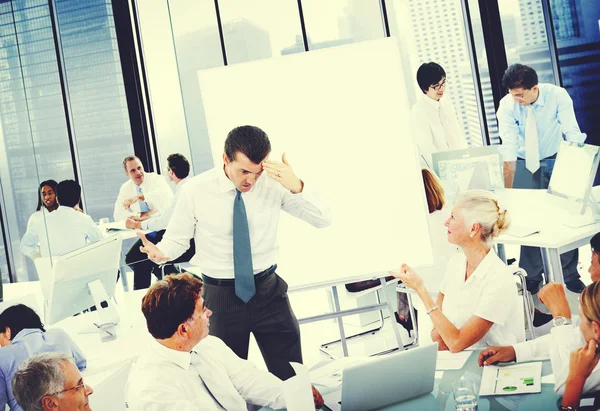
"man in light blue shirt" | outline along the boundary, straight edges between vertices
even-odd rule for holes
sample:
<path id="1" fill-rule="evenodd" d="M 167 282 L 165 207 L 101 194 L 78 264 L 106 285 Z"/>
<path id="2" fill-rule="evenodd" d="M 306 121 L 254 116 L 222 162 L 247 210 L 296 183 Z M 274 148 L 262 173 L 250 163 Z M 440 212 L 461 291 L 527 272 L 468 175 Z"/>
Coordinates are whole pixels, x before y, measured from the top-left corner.
<path id="1" fill-rule="evenodd" d="M 45 330 L 38 315 L 30 308 L 22 304 L 18 304 L 8 308 L 0 314 L 0 359 L 0 410 L 8 405 L 11 410 L 16 411 L 21 410 L 12 392 L 12 379 L 20 364 L 34 355 L 42 353 L 53 352 L 63 353 L 71 357 L 79 370 L 86 368 L 87 362 L 83 353 L 65 332 L 60 329 Z"/>
<path id="2" fill-rule="evenodd" d="M 580 131 L 573 108 L 572 100 L 565 89 L 551 84 L 538 84 L 537 74 L 533 68 L 520 64 L 514 64 L 507 69 L 503 77 L 503 85 L 510 92 L 501 100 L 497 113 L 499 131 L 502 142 L 500 151 L 504 159 L 504 173 L 506 188 L 514 187 L 523 188 L 544 189 L 548 187 L 558 149 L 563 140 L 579 143 L 585 143 L 586 135 Z M 527 287 L 530 292 L 537 293 L 542 281 L 543 265 L 539 248 L 522 246 L 518 265 L 527 272 Z M 561 255 L 565 284 L 569 290 L 579 293 L 585 288 L 577 271 L 578 249 Z"/>

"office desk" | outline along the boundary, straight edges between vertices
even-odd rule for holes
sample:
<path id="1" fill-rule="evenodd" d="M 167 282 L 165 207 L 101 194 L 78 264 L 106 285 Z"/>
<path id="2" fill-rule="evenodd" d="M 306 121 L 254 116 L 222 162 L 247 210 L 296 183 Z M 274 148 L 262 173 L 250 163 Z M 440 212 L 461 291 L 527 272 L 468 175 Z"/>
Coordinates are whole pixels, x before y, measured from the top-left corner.
<path id="1" fill-rule="evenodd" d="M 463 377 L 474 381 L 478 390 L 481 381 L 482 369 L 478 365 L 477 360 L 479 351 L 472 353 L 462 370 L 444 371 L 441 377 L 435 379 L 433 392 L 403 402 L 375 409 L 379 411 L 455 411 L 455 404 L 452 391 L 452 384 Z M 560 397 L 554 393 L 554 384 L 542 384 L 542 392 L 537 394 L 530 394 L 478 397 L 478 411 L 525 411 L 542 410 L 547 411 L 556 410 L 558 401 Z M 543 361 L 542 376 L 552 375 L 550 361 Z M 332 389 L 316 386 L 323 393 L 329 393 Z M 264 407 L 261 411 L 273 411 L 269 408 Z M 322 410 L 328 410 L 325 406 Z"/>
<path id="2" fill-rule="evenodd" d="M 591 237 L 600 231 L 600 223 L 585 226 L 578 228 L 571 228 L 564 225 L 560 222 L 568 213 L 565 208 L 570 205 L 567 201 L 552 195 L 547 194 L 546 190 L 513 189 L 495 191 L 501 207 L 506 208 L 511 216 L 513 225 L 539 229 L 540 233 L 521 238 L 511 236 L 505 233 L 497 239 L 499 256 L 505 260 L 503 245 L 510 244 L 540 247 L 547 280 L 564 283 L 564 279 L 560 257 L 562 253 L 573 250 L 588 244 Z"/>

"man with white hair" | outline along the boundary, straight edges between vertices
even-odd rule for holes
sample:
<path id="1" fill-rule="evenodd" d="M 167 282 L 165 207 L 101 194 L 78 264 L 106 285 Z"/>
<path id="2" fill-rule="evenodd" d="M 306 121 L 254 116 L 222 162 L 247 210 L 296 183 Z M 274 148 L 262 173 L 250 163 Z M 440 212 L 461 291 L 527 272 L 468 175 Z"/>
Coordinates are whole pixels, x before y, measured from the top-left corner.
<path id="1" fill-rule="evenodd" d="M 23 363 L 14 376 L 12 384 L 14 396 L 23 411 L 91 411 L 88 397 L 93 393 L 93 389 L 84 383 L 81 375 L 78 369 L 72 361 L 71 357 L 61 353 L 44 353 L 32 357 Z"/>

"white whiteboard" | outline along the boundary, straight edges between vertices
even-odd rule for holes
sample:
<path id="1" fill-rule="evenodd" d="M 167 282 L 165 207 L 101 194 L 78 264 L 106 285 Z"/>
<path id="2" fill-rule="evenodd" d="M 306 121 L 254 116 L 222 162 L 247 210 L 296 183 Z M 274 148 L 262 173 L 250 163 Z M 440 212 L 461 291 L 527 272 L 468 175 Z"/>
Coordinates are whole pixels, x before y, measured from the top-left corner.
<path id="1" fill-rule="evenodd" d="M 273 151 L 270 158 L 280 160 L 282 152 L 286 152 L 288 160 L 296 173 L 306 184 L 318 188 L 320 195 L 329 205 L 333 215 L 333 225 L 324 229 L 317 229 L 282 212 L 280 221 L 278 271 L 291 286 L 324 282 L 338 279 L 397 270 L 403 261 L 414 266 L 428 265 L 433 262 L 426 218 L 427 211 L 419 162 L 410 135 L 409 108 L 396 41 L 388 38 L 265 60 L 199 71 L 198 75 L 215 165 L 222 164 L 223 143 L 228 132 L 236 126 L 248 124 L 260 127 L 269 135 Z"/>

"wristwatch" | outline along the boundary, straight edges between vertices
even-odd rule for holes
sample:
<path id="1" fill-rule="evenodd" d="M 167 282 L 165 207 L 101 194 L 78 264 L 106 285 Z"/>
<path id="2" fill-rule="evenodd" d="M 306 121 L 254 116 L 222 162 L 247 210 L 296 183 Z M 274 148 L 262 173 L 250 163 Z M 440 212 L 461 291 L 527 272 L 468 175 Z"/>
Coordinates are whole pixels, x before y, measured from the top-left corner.
<path id="1" fill-rule="evenodd" d="M 576 411 L 577 409 L 570 406 L 568 406 L 560 405 L 559 411 Z"/>
<path id="2" fill-rule="evenodd" d="M 554 327 L 559 326 L 567 325 L 571 325 L 572 323 L 571 319 L 560 316 L 556 316 L 558 317 L 554 317 L 552 321 Z"/>

